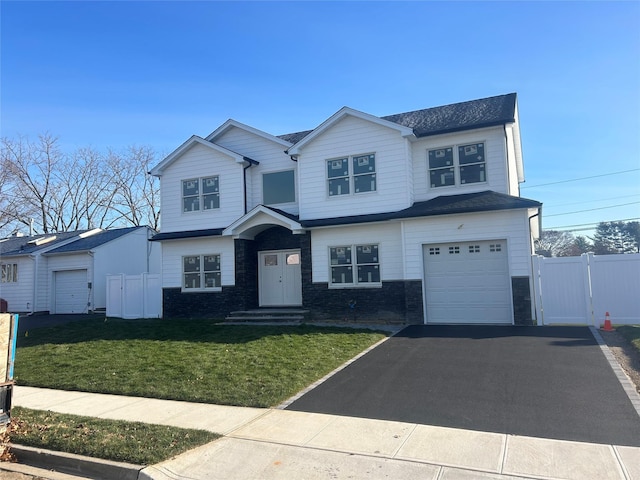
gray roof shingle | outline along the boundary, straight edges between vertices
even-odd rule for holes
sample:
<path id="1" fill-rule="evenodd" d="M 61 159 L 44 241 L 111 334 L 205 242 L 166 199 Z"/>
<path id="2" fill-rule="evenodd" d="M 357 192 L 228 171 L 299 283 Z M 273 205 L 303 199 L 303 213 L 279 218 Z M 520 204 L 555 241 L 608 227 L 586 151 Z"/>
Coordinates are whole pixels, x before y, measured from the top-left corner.
<path id="1" fill-rule="evenodd" d="M 81 230 L 78 231 L 43 234 L 31 236 L 17 237 L 10 237 L 0 241 L 0 256 L 7 257 L 5 256 L 27 255 L 50 247 L 65 240 L 68 240 L 88 230 Z M 50 242 L 39 245 L 34 244 L 36 240 L 48 237 L 56 237 Z"/>
<path id="2" fill-rule="evenodd" d="M 136 226 L 138 227 L 132 227 L 102 231 L 89 236 L 85 238 L 81 238 L 75 241 L 46 252 L 46 255 L 63 253 L 80 252 L 88 251 L 125 235 L 137 229 L 146 227 Z"/>
<path id="3" fill-rule="evenodd" d="M 414 111 L 385 116 L 380 118 L 412 129 L 416 137 L 421 137 L 500 125 L 514 122 L 516 118 L 516 107 L 517 93 L 501 95 Z M 311 130 L 277 136 L 293 144 L 296 144 L 314 130 Z"/>

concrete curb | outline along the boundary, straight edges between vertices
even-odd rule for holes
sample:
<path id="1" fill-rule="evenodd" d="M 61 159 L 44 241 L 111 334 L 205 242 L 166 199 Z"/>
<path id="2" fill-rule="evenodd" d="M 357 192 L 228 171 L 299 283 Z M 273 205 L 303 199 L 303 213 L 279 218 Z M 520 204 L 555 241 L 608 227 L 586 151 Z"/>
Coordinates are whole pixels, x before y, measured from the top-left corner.
<path id="1" fill-rule="evenodd" d="M 140 472 L 145 466 L 138 465 L 121 462 L 117 462 L 78 455 L 69 453 L 53 451 L 19 445 L 11 444 L 10 449 L 20 463 L 44 469 L 57 471 L 73 475 L 77 475 L 97 480 L 137 480 Z"/>

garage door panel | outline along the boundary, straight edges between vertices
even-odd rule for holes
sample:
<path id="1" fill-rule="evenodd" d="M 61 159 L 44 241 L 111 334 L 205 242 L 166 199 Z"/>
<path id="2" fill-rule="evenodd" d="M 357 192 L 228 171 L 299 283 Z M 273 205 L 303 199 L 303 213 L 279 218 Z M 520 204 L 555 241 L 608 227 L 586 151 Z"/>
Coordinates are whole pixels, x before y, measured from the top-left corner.
<path id="1" fill-rule="evenodd" d="M 54 279 L 55 287 L 54 296 L 55 300 L 54 313 L 58 314 L 85 313 L 87 310 L 88 295 L 87 282 L 87 270 L 83 269 L 81 270 L 76 270 L 60 271 L 54 272 Z"/>
<path id="2" fill-rule="evenodd" d="M 424 245 L 424 258 L 427 323 L 501 323 L 510 324 L 512 316 L 511 307 L 511 297 L 506 240 L 486 241 L 431 245 Z"/>

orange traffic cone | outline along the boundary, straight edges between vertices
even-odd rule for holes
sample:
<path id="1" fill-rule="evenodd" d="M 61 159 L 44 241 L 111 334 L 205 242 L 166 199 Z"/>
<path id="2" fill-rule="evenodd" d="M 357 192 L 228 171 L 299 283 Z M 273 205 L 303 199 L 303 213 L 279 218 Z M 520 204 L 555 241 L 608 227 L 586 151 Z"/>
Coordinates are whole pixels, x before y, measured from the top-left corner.
<path id="1" fill-rule="evenodd" d="M 606 312 L 605 315 L 604 327 L 602 329 L 603 331 L 610 332 L 615 330 L 612 328 L 609 312 Z"/>

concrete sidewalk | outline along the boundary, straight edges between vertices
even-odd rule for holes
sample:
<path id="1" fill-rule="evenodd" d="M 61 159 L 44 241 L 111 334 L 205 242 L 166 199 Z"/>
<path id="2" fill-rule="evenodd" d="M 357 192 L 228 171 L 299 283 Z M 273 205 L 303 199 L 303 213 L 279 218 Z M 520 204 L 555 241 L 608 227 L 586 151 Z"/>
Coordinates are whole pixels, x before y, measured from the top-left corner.
<path id="1" fill-rule="evenodd" d="M 444 480 L 526 478 L 561 479 L 640 479 L 640 448 L 564 441 L 448 428 L 426 425 L 272 409 L 246 408 L 42 389 L 17 386 L 12 405 L 103 418 L 128 420 L 208 430 L 224 435 L 221 439 L 195 449 L 162 463 L 144 468 L 136 475 L 139 480 L 208 479 L 270 479 L 379 478 Z"/>

